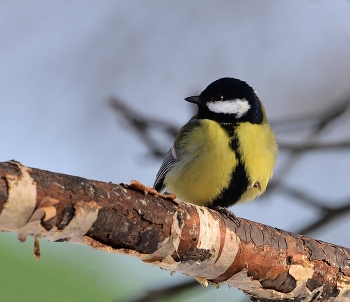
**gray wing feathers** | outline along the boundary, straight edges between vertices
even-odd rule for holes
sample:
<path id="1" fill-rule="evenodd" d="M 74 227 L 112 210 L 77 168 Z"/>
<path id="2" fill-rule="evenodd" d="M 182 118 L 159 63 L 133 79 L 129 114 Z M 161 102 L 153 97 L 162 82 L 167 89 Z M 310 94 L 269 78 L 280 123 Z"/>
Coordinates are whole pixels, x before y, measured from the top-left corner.
<path id="1" fill-rule="evenodd" d="M 156 176 L 156 181 L 155 179 L 154 188 L 159 192 L 163 192 L 165 188 L 164 179 L 169 170 L 173 167 L 175 163 L 181 160 L 185 156 L 186 152 L 186 148 L 179 143 L 182 142 L 184 138 L 192 132 L 194 128 L 201 126 L 201 121 L 197 119 L 195 114 L 186 125 L 182 127 L 177 135 L 173 146 L 168 152 L 165 157 L 163 162 Z"/>
<path id="2" fill-rule="evenodd" d="M 164 188 L 165 187 L 164 182 L 165 177 L 167 173 L 175 163 L 178 159 L 177 158 L 175 147 L 173 146 L 167 153 L 159 170 L 156 176 L 156 179 L 154 185 L 153 185 L 155 189 L 159 192 L 161 192 Z"/>

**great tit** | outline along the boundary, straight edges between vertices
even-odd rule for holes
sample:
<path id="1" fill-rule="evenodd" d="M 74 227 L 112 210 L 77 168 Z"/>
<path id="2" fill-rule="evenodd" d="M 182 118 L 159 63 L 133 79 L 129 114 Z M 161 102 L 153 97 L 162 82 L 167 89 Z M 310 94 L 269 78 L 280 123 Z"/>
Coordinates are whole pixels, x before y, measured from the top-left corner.
<path id="1" fill-rule="evenodd" d="M 173 145 L 166 155 L 155 180 L 154 187 L 160 193 L 175 193 L 180 200 L 202 206 L 213 208 L 226 208 L 235 204 L 250 201 L 265 192 L 268 182 L 272 175 L 278 150 L 275 136 L 268 123 L 263 104 L 254 89 L 245 82 L 234 78 L 225 77 L 212 82 L 199 96 L 188 97 L 184 100 L 198 105 L 198 112 L 179 131 Z"/>

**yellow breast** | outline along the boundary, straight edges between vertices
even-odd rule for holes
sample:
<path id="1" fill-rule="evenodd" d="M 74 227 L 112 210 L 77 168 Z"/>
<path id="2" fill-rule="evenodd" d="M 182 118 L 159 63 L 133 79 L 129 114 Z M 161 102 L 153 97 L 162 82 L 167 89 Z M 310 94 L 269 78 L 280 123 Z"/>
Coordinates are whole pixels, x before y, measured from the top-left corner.
<path id="1" fill-rule="evenodd" d="M 216 122 L 209 120 L 201 120 L 200 125 L 184 136 L 181 140 L 181 147 L 180 162 L 168 172 L 165 179 L 165 183 L 170 192 L 175 192 L 178 198 L 181 200 L 199 205 L 206 206 L 229 184 L 231 173 L 237 165 L 237 160 L 235 154 L 229 150 L 230 138 L 224 129 Z"/>
<path id="2" fill-rule="evenodd" d="M 240 123 L 235 131 L 237 137 L 239 142 L 239 152 L 241 155 L 249 181 L 248 189 L 242 196 L 239 202 L 251 201 L 251 200 L 265 192 L 268 182 L 272 175 L 278 150 L 275 136 L 268 123 L 259 124 Z"/>
<path id="3" fill-rule="evenodd" d="M 268 182 L 272 175 L 277 153 L 277 146 L 275 136 L 268 123 L 264 121 L 262 124 L 253 124 L 246 122 L 239 123 L 234 130 L 234 138 L 230 137 L 226 131 L 216 122 L 204 119 L 195 121 L 199 124 L 180 138 L 181 144 L 177 146 L 180 151 L 178 155 L 180 160 L 167 174 L 164 181 L 169 192 L 174 192 L 180 200 L 203 206 L 207 206 L 212 201 L 216 198 L 229 186 L 233 172 L 238 164 L 238 159 L 234 151 L 230 148 L 232 139 L 238 140 L 238 152 L 248 179 L 248 187 L 241 189 L 246 190 L 238 201 L 241 202 L 250 201 L 265 192 Z"/>

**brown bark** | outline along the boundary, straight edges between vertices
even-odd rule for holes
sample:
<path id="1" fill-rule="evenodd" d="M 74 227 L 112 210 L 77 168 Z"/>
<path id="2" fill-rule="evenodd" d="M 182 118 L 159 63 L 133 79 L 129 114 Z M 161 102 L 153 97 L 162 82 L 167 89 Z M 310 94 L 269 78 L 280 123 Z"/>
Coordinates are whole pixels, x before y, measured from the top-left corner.
<path id="1" fill-rule="evenodd" d="M 210 209 L 168 199 L 138 191 L 141 187 L 107 183 L 25 167 L 15 162 L 0 163 L 0 230 L 19 233 L 19 239 L 24 241 L 27 234 L 56 241 L 71 241 L 89 245 L 93 247 L 129 255 L 171 271 L 176 271 L 192 275 L 205 286 L 209 282 L 215 284 L 226 284 L 240 288 L 255 301 L 350 301 L 350 272 L 349 268 L 350 250 L 345 248 L 281 230 L 241 218 L 230 218 Z"/>

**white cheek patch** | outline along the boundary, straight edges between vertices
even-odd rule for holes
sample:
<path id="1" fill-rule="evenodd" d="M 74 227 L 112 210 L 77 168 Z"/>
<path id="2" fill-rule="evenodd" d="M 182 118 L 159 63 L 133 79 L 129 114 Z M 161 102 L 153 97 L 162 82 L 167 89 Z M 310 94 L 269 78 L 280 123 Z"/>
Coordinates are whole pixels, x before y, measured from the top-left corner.
<path id="1" fill-rule="evenodd" d="M 239 118 L 246 114 L 247 112 L 250 108 L 251 107 L 249 103 L 246 99 L 231 99 L 233 100 L 229 100 L 218 102 L 207 102 L 206 104 L 209 110 L 216 113 L 232 114 L 236 114 L 236 118 Z"/>

